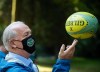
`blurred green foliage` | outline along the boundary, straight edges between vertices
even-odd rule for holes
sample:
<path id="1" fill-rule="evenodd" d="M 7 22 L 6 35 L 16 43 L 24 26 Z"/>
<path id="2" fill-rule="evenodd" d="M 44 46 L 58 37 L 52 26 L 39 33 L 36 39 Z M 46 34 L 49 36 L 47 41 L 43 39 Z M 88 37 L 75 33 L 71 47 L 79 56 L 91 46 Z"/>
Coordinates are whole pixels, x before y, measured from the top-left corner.
<path id="1" fill-rule="evenodd" d="M 91 13 L 95 15 L 98 19 L 99 21 L 100 17 L 100 8 L 99 10 L 100 5 L 100 1 L 98 0 L 62 0 L 64 1 L 60 0 L 17 0 L 16 17 L 16 21 L 23 21 L 28 25 L 29 25 L 32 30 L 33 34 L 36 39 L 36 44 L 38 55 L 57 55 L 57 54 L 62 43 L 66 44 L 66 45 L 71 43 L 73 39 L 73 38 L 69 36 L 65 30 L 65 23 L 67 18 L 73 13 L 79 11 L 86 11 Z M 92 38 L 84 40 L 79 40 L 79 43 L 76 48 L 76 52 L 75 55 L 78 56 L 86 57 L 91 58 L 100 58 L 100 47 L 99 49 L 100 43 L 100 24 L 95 38 Z M 11 6 L 12 0 L 0 0 L 0 26 L 2 25 L 4 27 L 9 24 L 10 24 L 11 18 Z M 0 31 L 2 31 L 2 27 L 0 27 Z"/>
<path id="2" fill-rule="evenodd" d="M 98 60 L 93 59 L 81 58 L 82 57 L 78 58 L 80 57 L 76 57 L 72 59 L 70 72 L 100 72 L 100 68 L 99 70 L 100 65 L 100 61 Z M 37 60 L 37 62 L 40 69 L 40 65 L 42 68 L 42 65 L 45 69 L 43 70 L 47 69 L 44 67 L 46 67 L 50 68 L 51 69 L 46 71 L 47 72 L 47 71 L 50 72 L 52 71 L 49 71 L 52 70 L 52 68 L 54 64 L 56 61 L 52 56 L 52 58 L 48 57 L 39 57 Z"/>

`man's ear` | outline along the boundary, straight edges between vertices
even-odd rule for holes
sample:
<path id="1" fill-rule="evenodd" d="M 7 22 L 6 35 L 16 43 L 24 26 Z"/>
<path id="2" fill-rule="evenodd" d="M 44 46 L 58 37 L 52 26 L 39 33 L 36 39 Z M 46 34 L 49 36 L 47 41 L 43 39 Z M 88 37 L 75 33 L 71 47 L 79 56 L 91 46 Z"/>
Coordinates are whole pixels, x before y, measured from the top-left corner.
<path id="1" fill-rule="evenodd" d="M 16 43 L 15 45 L 14 39 L 10 39 L 12 40 L 9 40 L 9 44 L 11 48 L 16 48 Z"/>

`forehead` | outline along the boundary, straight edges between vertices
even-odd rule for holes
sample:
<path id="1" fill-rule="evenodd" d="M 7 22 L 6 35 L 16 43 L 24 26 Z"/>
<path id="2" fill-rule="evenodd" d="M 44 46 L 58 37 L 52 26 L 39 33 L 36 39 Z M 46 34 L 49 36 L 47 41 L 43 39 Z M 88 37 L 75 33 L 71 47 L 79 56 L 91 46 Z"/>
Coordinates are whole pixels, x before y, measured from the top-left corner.
<path id="1" fill-rule="evenodd" d="M 16 32 L 20 35 L 22 35 L 27 32 L 31 32 L 30 28 L 26 25 L 22 24 L 23 25 L 18 25 L 13 29 L 17 31 Z"/>

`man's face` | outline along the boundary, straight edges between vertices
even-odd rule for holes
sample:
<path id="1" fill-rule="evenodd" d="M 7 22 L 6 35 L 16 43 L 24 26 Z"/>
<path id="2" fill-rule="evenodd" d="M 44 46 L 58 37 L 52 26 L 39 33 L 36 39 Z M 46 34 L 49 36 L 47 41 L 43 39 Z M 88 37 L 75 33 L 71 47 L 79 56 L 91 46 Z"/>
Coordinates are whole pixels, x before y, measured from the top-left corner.
<path id="1" fill-rule="evenodd" d="M 23 46 L 21 41 L 26 38 L 30 36 L 31 35 L 31 31 L 29 27 L 26 25 L 19 25 L 21 26 L 17 26 L 15 30 L 16 30 L 17 34 L 16 40 L 14 40 L 14 44 L 15 44 L 17 48 L 22 48 L 23 50 Z"/>

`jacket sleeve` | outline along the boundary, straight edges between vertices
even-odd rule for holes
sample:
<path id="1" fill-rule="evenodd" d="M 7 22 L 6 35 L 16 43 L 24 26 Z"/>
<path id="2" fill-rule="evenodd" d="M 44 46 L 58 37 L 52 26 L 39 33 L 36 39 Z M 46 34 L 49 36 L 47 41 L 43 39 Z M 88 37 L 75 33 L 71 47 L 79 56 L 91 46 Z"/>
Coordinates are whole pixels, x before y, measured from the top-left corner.
<path id="1" fill-rule="evenodd" d="M 63 59 L 57 59 L 57 61 L 55 65 L 54 64 L 52 72 L 69 72 L 70 68 L 70 62 L 72 61 Z"/>
<path id="2" fill-rule="evenodd" d="M 2 70 L 3 71 L 0 71 L 1 72 L 34 72 L 34 70 L 21 64 L 16 63 L 12 62 L 9 62 Z"/>
<path id="3" fill-rule="evenodd" d="M 16 68 L 12 68 L 5 71 L 6 72 L 29 72 L 27 70 Z"/>

